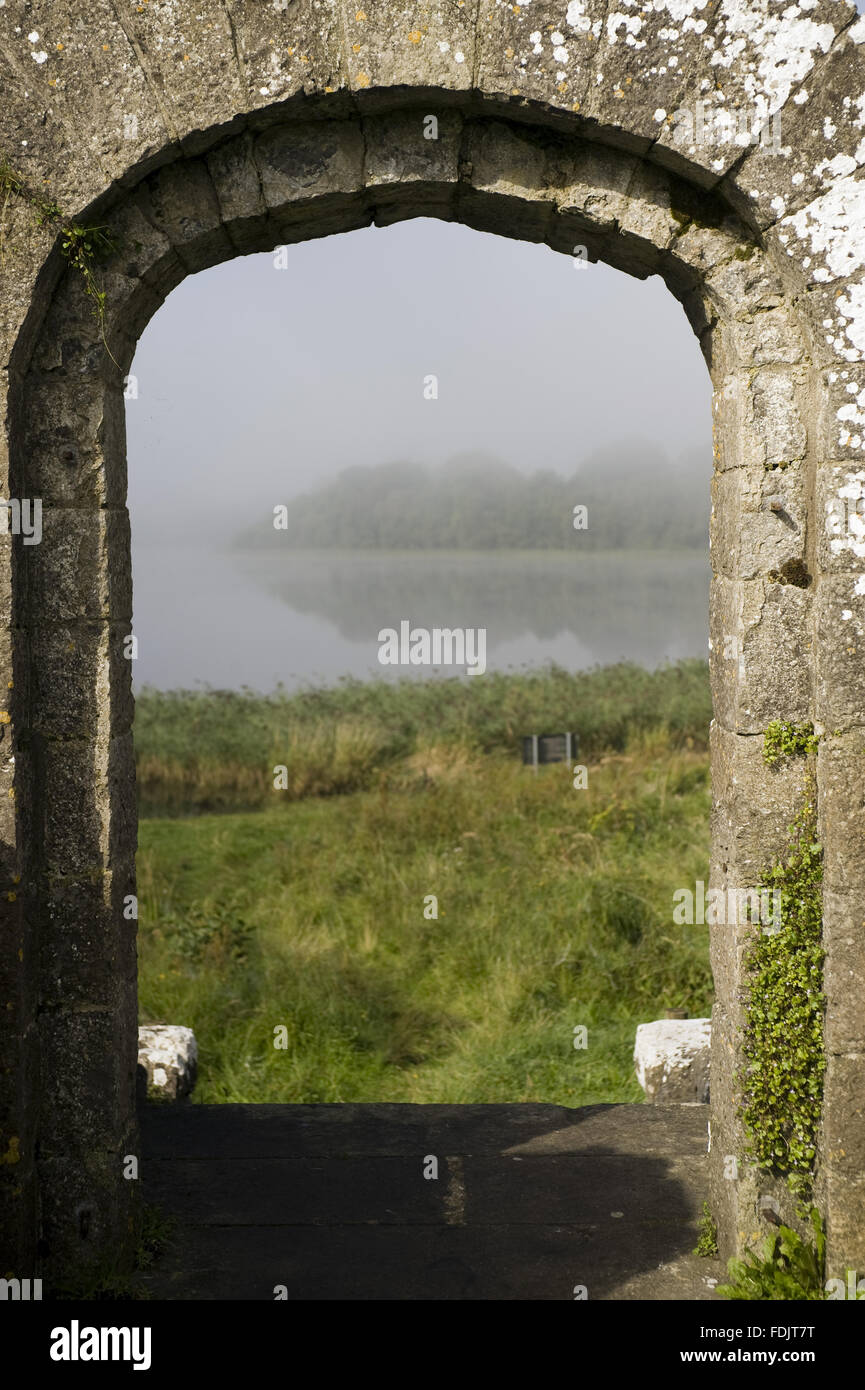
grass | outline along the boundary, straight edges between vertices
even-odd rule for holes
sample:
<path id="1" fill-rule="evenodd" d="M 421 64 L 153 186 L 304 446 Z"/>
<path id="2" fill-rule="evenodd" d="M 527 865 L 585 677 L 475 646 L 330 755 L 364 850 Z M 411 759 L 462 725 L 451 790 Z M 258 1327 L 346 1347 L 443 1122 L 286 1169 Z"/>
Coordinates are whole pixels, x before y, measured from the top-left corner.
<path id="1" fill-rule="evenodd" d="M 711 711 L 707 663 L 691 659 L 650 672 L 627 662 L 574 675 L 554 666 L 519 674 L 488 673 L 480 678 L 364 682 L 348 678 L 333 687 L 262 696 L 249 691 L 159 691 L 145 687 L 136 700 L 135 733 L 141 815 L 151 816 L 262 808 L 271 805 L 275 765 L 288 769 L 288 797 L 342 794 L 374 786 L 378 774 L 431 746 L 456 743 L 473 752 L 514 754 L 523 734 L 578 730 L 582 761 L 623 750 L 633 736 L 662 727 L 668 731 L 671 746 L 705 748 Z"/>
<path id="2" fill-rule="evenodd" d="M 141 1019 L 191 1025 L 200 1043 L 199 1102 L 480 1102 L 540 1100 L 570 1105 L 642 1099 L 631 1062 L 636 1025 L 674 1008 L 705 1016 L 712 1002 L 706 928 L 672 925 L 673 891 L 709 874 L 709 782 L 704 727 L 697 718 L 703 663 L 689 663 L 656 682 L 654 707 L 628 727 L 626 667 L 606 675 L 501 678 L 501 706 L 489 708 L 490 695 L 452 683 L 447 701 L 428 687 L 382 688 L 394 711 L 378 713 L 387 737 L 371 762 L 367 784 L 336 796 L 268 791 L 268 810 L 141 819 L 139 837 Z M 289 708 L 320 734 L 326 711 L 355 722 L 370 719 L 377 691 L 349 682 L 338 690 L 263 702 L 239 696 L 234 706 L 244 711 L 234 753 L 258 747 Z M 562 728 L 561 708 L 576 709 L 575 725 L 596 752 L 585 790 L 575 790 L 565 765 L 525 770 L 514 754 L 514 739 L 528 730 L 518 711 L 532 695 L 540 731 Z M 154 706 L 169 710 L 166 743 L 178 757 L 189 752 L 174 716 L 185 701 L 198 700 L 199 730 L 185 733 L 202 758 L 212 756 L 220 723 L 206 696 L 151 697 L 142 757 L 155 757 Z M 568 689 L 580 680 L 591 695 L 583 721 Z M 337 790 L 322 750 L 321 790 Z M 438 897 L 438 919 L 424 917 L 424 899 Z M 575 1026 L 588 1028 L 588 1047 L 574 1048 Z"/>

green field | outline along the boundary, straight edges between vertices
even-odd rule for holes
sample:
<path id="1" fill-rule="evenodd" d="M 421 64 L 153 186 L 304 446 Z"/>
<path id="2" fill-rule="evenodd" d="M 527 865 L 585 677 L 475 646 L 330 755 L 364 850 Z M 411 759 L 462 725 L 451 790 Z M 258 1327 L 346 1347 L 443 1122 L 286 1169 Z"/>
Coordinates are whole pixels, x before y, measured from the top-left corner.
<path id="1" fill-rule="evenodd" d="M 708 677 L 704 662 L 690 662 L 651 673 L 620 666 L 574 676 L 559 671 L 422 684 L 346 683 L 334 690 L 275 697 L 144 692 L 135 719 L 142 814 L 139 837 L 141 1019 L 192 1026 L 200 1047 L 199 1102 L 330 1101 L 478 1102 L 540 1100 L 570 1105 L 641 1098 L 631 1061 L 635 1026 L 675 1007 L 703 1016 L 712 1004 L 706 928 L 672 925 L 672 892 L 709 876 Z M 578 728 L 589 787 L 576 790 L 565 766 L 523 769 L 516 749 L 520 735 Z M 272 767 L 289 768 L 289 790 L 273 791 Z M 424 917 L 424 899 L 438 897 L 438 919 Z M 574 1028 L 588 1028 L 587 1048 L 574 1049 Z"/>

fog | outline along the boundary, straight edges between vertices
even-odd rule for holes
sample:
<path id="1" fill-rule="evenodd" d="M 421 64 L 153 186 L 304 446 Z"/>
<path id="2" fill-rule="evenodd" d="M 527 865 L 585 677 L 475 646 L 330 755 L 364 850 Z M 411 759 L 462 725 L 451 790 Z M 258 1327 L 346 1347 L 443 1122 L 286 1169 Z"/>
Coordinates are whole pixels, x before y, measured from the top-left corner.
<path id="1" fill-rule="evenodd" d="M 528 474 L 543 469 L 571 475 L 593 452 L 621 450 L 623 472 L 632 468 L 635 450 L 655 455 L 643 481 L 649 490 L 662 467 L 695 469 L 703 476 L 707 503 L 711 463 L 711 393 L 708 372 L 683 311 L 657 276 L 642 283 L 600 264 L 576 270 L 572 259 L 539 247 L 424 218 L 387 228 L 371 228 L 290 247 L 280 270 L 272 253 L 241 258 L 188 278 L 174 291 L 143 333 L 132 368 L 137 395 L 127 402 L 129 494 L 133 539 L 137 684 L 270 684 L 328 671 L 345 637 L 324 604 L 312 639 L 308 584 L 304 627 L 290 595 L 300 593 L 297 567 L 251 578 L 231 549 L 232 539 L 349 466 L 404 460 L 435 468 L 476 449 Z M 554 655 L 573 666 L 599 659 L 597 633 L 614 622 L 626 596 L 595 584 L 590 597 L 575 590 L 573 621 L 559 629 L 574 642 L 556 642 L 540 612 L 532 622 L 522 606 L 524 644 L 509 630 L 510 657 L 538 661 Z M 658 633 L 656 660 L 693 643 L 702 606 L 673 633 Z M 364 666 L 364 653 L 345 653 L 346 670 Z M 641 632 L 640 660 L 656 639 Z M 590 618 L 595 636 L 588 641 L 578 625 Z M 703 578 L 692 599 L 704 607 Z M 437 397 L 429 399 L 429 377 L 436 377 Z M 459 609 L 471 612 L 471 589 Z"/>

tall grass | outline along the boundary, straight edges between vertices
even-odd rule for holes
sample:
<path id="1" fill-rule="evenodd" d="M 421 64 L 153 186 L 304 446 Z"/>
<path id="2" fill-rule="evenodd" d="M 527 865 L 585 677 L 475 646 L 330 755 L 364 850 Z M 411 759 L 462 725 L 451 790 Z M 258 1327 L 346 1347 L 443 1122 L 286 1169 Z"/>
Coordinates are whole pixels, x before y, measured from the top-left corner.
<path id="1" fill-rule="evenodd" d="M 326 799 L 309 796 L 254 813 L 141 821 L 139 860 L 141 1019 L 193 1026 L 201 1049 L 198 1101 L 354 1101 L 475 1102 L 541 1100 L 570 1105 L 641 1098 L 631 1063 L 635 1026 L 673 1007 L 704 1015 L 712 997 L 705 928 L 672 925 L 672 892 L 707 876 L 709 791 L 706 753 L 681 746 L 698 732 L 682 718 L 674 730 L 639 728 L 627 738 L 622 724 L 629 702 L 613 675 L 602 697 L 599 681 L 582 683 L 601 746 L 624 745 L 591 763 L 587 790 L 575 790 L 568 767 L 556 764 L 533 773 L 502 748 L 480 752 L 491 736 L 473 721 L 485 695 L 453 693 L 463 710 L 442 708 L 440 692 L 382 689 L 399 719 L 406 757 L 372 788 Z M 527 718 L 560 729 L 572 678 L 551 677 L 546 705 L 529 705 L 545 684 L 522 679 L 516 695 L 498 682 L 505 707 L 490 710 L 495 738 L 510 744 Z M 682 681 L 681 709 L 697 708 L 702 667 L 673 674 L 653 713 L 672 715 L 676 682 Z M 306 730 L 325 727 L 334 698 L 316 693 L 275 704 L 301 711 Z M 261 703 L 238 701 L 249 717 L 246 748 L 273 747 Z M 369 694 L 349 687 L 347 721 L 363 718 Z M 205 696 L 199 705 L 206 747 L 215 704 Z M 340 759 L 335 737 L 317 753 L 330 768 Z M 576 1026 L 588 1028 L 588 1048 L 573 1048 Z M 429 894 L 438 897 L 438 918 L 423 915 Z M 612 720 L 601 735 L 604 698 Z M 273 1046 L 282 1027 L 287 1046 Z"/>
<path id="2" fill-rule="evenodd" d="M 582 762 L 624 749 L 629 739 L 660 729 L 672 748 L 705 749 L 711 712 L 707 662 L 690 659 L 650 672 L 629 663 L 573 674 L 553 666 L 523 674 L 488 673 L 482 678 L 449 678 L 401 682 L 344 680 L 334 687 L 263 696 L 250 691 L 157 691 L 147 687 L 137 697 L 135 727 L 140 811 L 144 816 L 260 808 L 273 804 L 274 767 L 286 766 L 288 785 L 282 800 L 355 791 L 376 786 L 382 772 L 422 755 L 424 748 L 452 745 L 480 753 L 517 752 L 519 740 L 529 733 L 577 731 Z"/>

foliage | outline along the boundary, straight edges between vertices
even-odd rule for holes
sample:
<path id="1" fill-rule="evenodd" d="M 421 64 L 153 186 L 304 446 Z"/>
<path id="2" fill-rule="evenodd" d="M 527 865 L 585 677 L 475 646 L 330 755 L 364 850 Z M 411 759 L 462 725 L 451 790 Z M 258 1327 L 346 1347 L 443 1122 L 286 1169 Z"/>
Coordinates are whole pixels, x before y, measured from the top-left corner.
<path id="1" fill-rule="evenodd" d="M 703 1205 L 698 1242 L 692 1253 L 702 1257 L 711 1257 L 718 1254 L 717 1227 L 707 1201 L 703 1201 Z"/>
<path id="2" fill-rule="evenodd" d="M 767 726 L 764 737 L 763 759 L 767 766 L 774 767 L 782 758 L 802 753 L 810 754 L 816 751 L 819 743 L 819 736 L 815 734 L 813 724 L 809 722 L 797 725 L 773 719 Z"/>
<path id="3" fill-rule="evenodd" d="M 429 746 L 461 748 L 465 754 L 501 752 L 519 758 L 521 738 L 526 734 L 575 730 L 579 737 L 579 761 L 621 752 L 636 739 L 658 737 L 672 748 L 706 749 L 711 710 L 707 664 L 691 659 L 650 672 L 628 663 L 573 674 L 554 666 L 522 674 L 488 672 L 482 680 L 446 678 L 424 681 L 346 680 L 331 688 L 259 696 L 249 691 L 142 691 L 136 699 L 135 740 L 140 811 L 144 815 L 249 809 L 273 805 L 274 766 L 287 766 L 289 786 L 280 794 L 282 806 L 301 797 L 351 792 L 375 786 Z"/>
<path id="4" fill-rule="evenodd" d="M 825 1300 L 825 1237 L 820 1216 L 815 1206 L 808 1213 L 816 1237 L 813 1245 L 787 1226 L 779 1225 L 764 1239 L 762 1257 L 748 1249 L 743 1260 L 731 1259 L 728 1264 L 729 1284 L 717 1286 L 717 1292 L 727 1299 L 742 1301 L 778 1301 L 782 1300 L 811 1301 Z"/>
<path id="5" fill-rule="evenodd" d="M 173 949 L 190 962 L 199 963 L 208 958 L 215 958 L 224 963 L 241 963 L 247 959 L 253 929 L 244 918 L 242 909 L 232 903 L 191 904 L 180 917 L 168 911 L 162 916 L 159 927 L 154 934 L 157 940 L 164 935 L 170 937 Z"/>
<path id="6" fill-rule="evenodd" d="M 772 867 L 762 885 L 780 893 L 780 930 L 771 933 L 759 932 L 752 937 L 746 955 L 746 1020 L 744 1038 L 745 1069 L 740 1081 L 743 1091 L 741 1112 L 749 1137 L 748 1153 L 763 1170 L 786 1176 L 791 1189 L 804 1199 L 810 1188 L 821 1110 L 823 1078 L 826 1066 L 823 1048 L 823 1020 L 825 1001 L 822 986 L 822 846 L 817 842 L 813 779 L 806 782 L 806 801 L 790 831 L 793 841 L 787 860 Z"/>
<path id="7" fill-rule="evenodd" d="M 365 549 L 574 549 L 704 549 L 707 539 L 709 500 L 705 471 L 695 459 L 678 468 L 661 454 L 647 458 L 647 446 L 624 444 L 592 456 L 570 477 L 546 467 L 529 475 L 497 459 L 481 455 L 460 455 L 444 468 L 430 469 L 404 462 L 346 468 L 333 480 L 290 502 L 286 528 L 275 530 L 270 516 L 250 539 L 257 545 Z M 588 507 L 586 529 L 574 530 L 574 506 Z"/>

